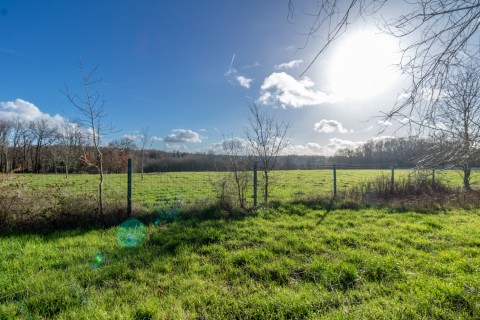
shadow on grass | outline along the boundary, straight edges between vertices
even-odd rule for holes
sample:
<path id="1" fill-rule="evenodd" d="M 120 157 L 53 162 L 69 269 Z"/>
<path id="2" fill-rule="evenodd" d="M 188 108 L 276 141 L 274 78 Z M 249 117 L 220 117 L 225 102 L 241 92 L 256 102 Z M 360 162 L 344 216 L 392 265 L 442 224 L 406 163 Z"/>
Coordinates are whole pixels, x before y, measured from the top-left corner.
<path id="1" fill-rule="evenodd" d="M 117 207 L 111 208 L 107 206 L 104 210 L 104 214 L 100 215 L 97 209 L 86 210 L 82 208 L 79 213 L 63 212 L 47 215 L 39 215 L 26 217 L 0 224 L 0 235 L 23 234 L 37 234 L 42 235 L 59 234 L 60 231 L 76 231 L 83 232 L 100 229 L 106 229 L 117 226 L 129 219 L 134 218 L 146 225 L 170 222 L 175 220 L 188 221 L 223 220 L 237 220 L 255 214 L 252 210 L 247 210 L 231 208 L 227 211 L 217 203 L 206 201 L 191 204 L 182 208 L 162 208 L 151 211 L 141 207 L 135 208 L 133 214 L 129 215 L 126 208 Z"/>

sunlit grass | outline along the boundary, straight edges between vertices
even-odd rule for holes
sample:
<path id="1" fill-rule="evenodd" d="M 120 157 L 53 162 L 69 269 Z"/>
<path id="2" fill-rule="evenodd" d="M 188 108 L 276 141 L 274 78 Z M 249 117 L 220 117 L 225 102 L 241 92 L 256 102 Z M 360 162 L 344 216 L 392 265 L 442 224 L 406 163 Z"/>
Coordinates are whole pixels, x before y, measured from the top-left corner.
<path id="1" fill-rule="evenodd" d="M 118 237 L 118 227 L 102 230 L 80 231 L 59 231 L 45 235 L 31 234 L 8 235 L 0 239 L 0 319 L 261 319 L 265 318 L 286 319 L 423 319 L 475 319 L 480 317 L 480 216 L 477 210 L 467 211 L 453 210 L 445 214 L 391 213 L 387 210 L 333 211 L 313 210 L 301 205 L 288 205 L 273 209 L 260 210 L 257 215 L 235 220 L 176 220 L 148 226 L 136 246 L 124 247 Z"/>
<path id="2" fill-rule="evenodd" d="M 134 204 L 141 205 L 153 210 L 176 202 L 187 203 L 209 199 L 218 199 L 220 182 L 229 173 L 219 172 L 167 172 L 161 173 L 145 174 L 143 181 L 140 174 L 133 174 L 132 189 L 132 200 Z M 290 201 L 300 196 L 310 195 L 333 194 L 333 170 L 293 170 L 289 171 L 271 171 L 270 200 L 282 202 Z M 55 192 L 55 188 L 67 188 L 73 193 L 85 194 L 95 199 L 98 191 L 98 175 L 70 175 L 67 180 L 62 174 L 52 175 L 18 175 L 19 179 L 29 186 L 36 188 L 42 193 L 44 187 L 49 188 L 49 192 Z M 345 191 L 353 187 L 382 176 L 390 177 L 391 170 L 353 170 L 337 169 L 337 192 Z M 106 174 L 104 188 L 106 197 L 126 199 L 127 191 L 127 174 Z M 449 171 L 436 171 L 435 178 L 454 188 L 462 186 L 462 178 L 459 171 L 447 170 Z M 412 170 L 400 169 L 395 171 L 395 179 L 408 178 L 415 179 L 415 175 Z M 253 203 L 253 181 L 249 189 L 247 201 L 251 204 Z M 259 172 L 259 186 L 258 195 L 260 200 L 263 190 L 263 186 Z M 478 173 L 473 171 L 472 178 L 474 182 L 478 179 Z"/>

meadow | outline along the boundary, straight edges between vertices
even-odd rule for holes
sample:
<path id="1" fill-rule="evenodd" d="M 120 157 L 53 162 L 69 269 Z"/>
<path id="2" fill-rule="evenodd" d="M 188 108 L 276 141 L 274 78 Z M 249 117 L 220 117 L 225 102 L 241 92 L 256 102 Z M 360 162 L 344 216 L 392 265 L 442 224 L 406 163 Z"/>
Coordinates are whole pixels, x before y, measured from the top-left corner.
<path id="1" fill-rule="evenodd" d="M 480 210 L 451 208 L 430 213 L 398 212 L 389 208 L 364 208 L 356 210 L 325 208 L 318 204 L 295 201 L 301 193 L 321 192 L 330 193 L 331 171 L 292 171 L 275 173 L 272 196 L 283 201 L 244 214 L 227 217 L 210 217 L 192 212 L 182 217 L 181 207 L 153 211 L 113 227 L 7 233 L 0 237 L 0 319 L 480 319 Z M 200 201 L 216 194 L 216 185 L 223 173 L 161 173 L 148 175 L 141 181 L 139 176 L 134 176 L 134 202 L 143 201 L 153 208 L 165 202 L 184 202 L 196 197 Z M 24 176 L 24 183 L 31 188 L 54 190 L 65 182 L 52 175 L 42 177 Z M 336 173 L 340 183 L 356 185 L 365 180 L 368 173 L 374 178 L 383 172 L 348 170 Z M 95 192 L 94 176 L 73 176 L 66 179 L 71 189 L 80 192 Z M 126 176 L 107 176 L 106 187 L 118 178 L 117 189 L 106 191 L 120 195 L 126 192 Z M 436 175 L 453 184 L 460 184 L 461 178 L 453 172 Z"/>
<path id="2" fill-rule="evenodd" d="M 153 210 L 179 202 L 186 203 L 216 199 L 219 195 L 221 181 L 229 174 L 224 172 L 166 172 L 145 174 L 143 181 L 140 174 L 133 174 L 132 181 L 132 200 L 135 205 L 145 207 L 149 210 Z M 271 172 L 270 201 L 288 202 L 303 196 L 320 195 L 333 195 L 333 170 L 291 170 L 289 171 L 275 171 Z M 71 194 L 85 195 L 94 201 L 97 197 L 98 175 L 79 174 L 71 175 L 67 178 L 60 174 L 36 175 L 15 175 L 26 187 L 35 189 L 39 193 L 53 193 L 63 190 Z M 338 169 L 337 174 L 337 192 L 344 192 L 351 188 L 383 176 L 390 179 L 391 170 L 342 170 Z M 127 174 L 122 174 L 105 174 L 104 190 L 106 197 L 126 203 L 127 187 Z M 461 187 L 462 179 L 459 171 L 450 170 L 436 171 L 435 178 L 454 188 Z M 414 171 L 407 169 L 396 169 L 395 174 L 395 180 L 411 178 L 415 180 L 417 176 Z M 247 200 L 251 205 L 253 202 L 253 182 L 250 180 Z M 262 193 L 262 185 L 261 176 L 259 173 L 259 200 Z M 474 181 L 478 178 L 478 174 L 475 170 L 471 175 Z"/>

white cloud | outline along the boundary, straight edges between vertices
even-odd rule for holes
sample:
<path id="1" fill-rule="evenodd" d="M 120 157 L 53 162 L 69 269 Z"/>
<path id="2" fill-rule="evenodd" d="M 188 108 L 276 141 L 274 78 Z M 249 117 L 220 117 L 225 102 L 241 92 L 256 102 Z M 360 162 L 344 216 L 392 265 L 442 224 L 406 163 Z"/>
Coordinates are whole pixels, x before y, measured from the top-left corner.
<path id="1" fill-rule="evenodd" d="M 279 73 L 273 73 L 265 79 L 261 87 L 259 102 L 266 104 L 274 104 L 279 105 L 283 108 L 288 107 L 299 108 L 307 106 L 314 106 L 334 102 L 334 98 L 324 93 L 311 88 L 314 84 L 308 77 L 301 80 L 296 79 L 284 72 Z"/>
<path id="2" fill-rule="evenodd" d="M 350 131 L 346 129 L 345 129 L 341 123 L 335 120 L 329 120 L 323 119 L 319 122 L 315 123 L 314 127 L 313 129 L 318 132 L 327 133 L 339 132 L 340 133 L 346 133 Z M 350 130 L 351 133 L 354 130 Z"/>
<path id="3" fill-rule="evenodd" d="M 0 118 L 9 119 L 20 119 L 26 121 L 43 120 L 47 120 L 59 124 L 65 122 L 65 119 L 61 116 L 57 114 L 53 117 L 47 113 L 43 113 L 39 108 L 32 103 L 21 99 L 17 99 L 14 101 L 0 102 Z"/>
<path id="4" fill-rule="evenodd" d="M 356 141 L 344 140 L 336 138 L 331 138 L 333 139 L 329 139 L 329 143 L 325 146 L 326 151 L 329 155 L 333 155 L 336 151 L 343 149 L 353 149 L 365 143 L 362 141 Z"/>
<path id="5" fill-rule="evenodd" d="M 382 141 L 383 139 L 383 141 L 395 139 L 395 137 L 394 136 L 386 135 L 384 136 L 377 136 L 372 138 L 371 140 L 376 142 L 378 141 Z"/>
<path id="6" fill-rule="evenodd" d="M 275 69 L 277 70 L 284 69 L 291 69 L 295 67 L 297 67 L 304 61 L 300 59 L 301 60 L 293 60 L 287 63 L 282 63 L 278 65 L 275 65 Z"/>
<path id="7" fill-rule="evenodd" d="M 406 118 L 404 118 L 398 121 L 401 123 L 404 124 L 410 123 L 408 122 L 412 121 L 410 119 L 405 117 Z"/>
<path id="8" fill-rule="evenodd" d="M 129 135 L 125 134 L 123 137 L 123 138 L 135 141 L 135 140 L 139 140 L 143 138 L 143 136 L 141 135 Z"/>
<path id="9" fill-rule="evenodd" d="M 249 88 L 250 88 L 250 84 L 252 81 L 252 79 L 247 78 L 243 76 L 240 75 L 236 77 L 236 79 L 242 87 Z"/>
<path id="10" fill-rule="evenodd" d="M 325 153 L 325 148 L 320 145 L 316 143 L 310 142 L 303 145 L 297 144 L 298 145 L 292 144 L 288 145 L 287 147 L 282 150 L 282 155 L 324 155 Z"/>
<path id="11" fill-rule="evenodd" d="M 163 141 L 164 139 L 160 137 L 156 136 L 152 136 L 151 139 L 151 140 L 156 141 Z"/>
<path id="12" fill-rule="evenodd" d="M 202 142 L 202 138 L 198 133 L 191 130 L 179 129 L 173 129 L 171 134 L 170 134 L 163 140 L 166 142 L 178 143 L 183 142 L 200 143 Z"/>
<path id="13" fill-rule="evenodd" d="M 391 121 L 387 120 L 379 120 L 378 122 L 377 120 L 377 125 L 380 126 L 385 126 L 383 127 L 391 126 L 393 125 Z"/>
<path id="14" fill-rule="evenodd" d="M 240 154 L 248 149 L 249 144 L 247 140 L 238 137 L 234 137 L 234 138 L 225 139 L 217 143 L 213 143 L 210 149 L 211 150 L 217 152 L 215 153 L 223 154 L 227 153 L 228 150 L 232 147 L 237 150 Z"/>

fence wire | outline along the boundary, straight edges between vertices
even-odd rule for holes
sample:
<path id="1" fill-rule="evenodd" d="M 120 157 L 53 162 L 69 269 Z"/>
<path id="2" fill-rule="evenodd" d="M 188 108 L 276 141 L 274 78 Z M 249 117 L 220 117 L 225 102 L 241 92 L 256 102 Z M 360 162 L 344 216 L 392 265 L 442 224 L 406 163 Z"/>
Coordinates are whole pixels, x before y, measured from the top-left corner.
<path id="1" fill-rule="evenodd" d="M 239 195 L 239 191 L 232 172 L 209 172 L 167 172 L 147 173 L 143 174 L 136 172 L 132 174 L 132 201 L 134 208 L 142 207 L 152 211 L 159 208 L 191 204 L 196 202 L 215 201 L 227 196 L 237 202 Z M 34 191 L 40 195 L 72 194 L 92 203 L 98 201 L 99 174 L 71 174 L 67 177 L 61 174 L 3 174 L 2 179 L 2 188 Z M 323 195 L 332 197 L 334 193 L 334 182 L 333 165 L 327 164 L 308 170 L 286 170 L 270 171 L 269 176 L 269 201 L 285 202 L 304 197 Z M 392 172 L 392 168 L 385 165 L 360 166 L 356 165 L 337 164 L 336 169 L 336 192 L 346 194 L 351 188 L 358 187 L 377 179 L 390 179 Z M 453 187 L 462 187 L 462 177 L 459 170 L 436 170 L 434 177 L 432 169 L 420 171 L 411 168 L 395 168 L 394 177 L 396 182 L 402 179 L 435 179 Z M 105 174 L 103 183 L 104 197 L 107 201 L 114 201 L 127 207 L 127 174 Z M 245 186 L 242 190 L 247 206 L 253 206 L 253 170 L 244 172 Z M 260 169 L 258 175 L 258 203 L 262 203 L 265 189 L 265 179 Z M 478 179 L 478 170 L 473 170 L 472 175 L 472 186 L 475 187 Z M 68 198 L 57 197 L 59 202 Z"/>

